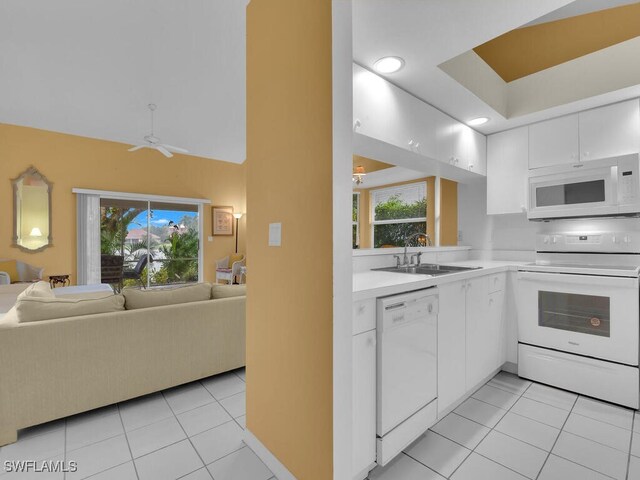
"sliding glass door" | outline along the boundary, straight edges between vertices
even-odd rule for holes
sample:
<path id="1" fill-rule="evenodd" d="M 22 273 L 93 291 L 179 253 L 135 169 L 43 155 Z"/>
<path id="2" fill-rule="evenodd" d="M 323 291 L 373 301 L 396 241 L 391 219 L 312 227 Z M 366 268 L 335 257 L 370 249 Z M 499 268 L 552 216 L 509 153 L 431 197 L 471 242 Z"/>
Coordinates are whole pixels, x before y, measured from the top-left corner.
<path id="1" fill-rule="evenodd" d="M 134 286 L 145 287 L 197 282 L 199 277 L 200 222 L 197 204 L 167 203 L 143 200 L 100 198 L 100 233 L 102 282 L 111 284 L 118 289 L 124 286 Z"/>

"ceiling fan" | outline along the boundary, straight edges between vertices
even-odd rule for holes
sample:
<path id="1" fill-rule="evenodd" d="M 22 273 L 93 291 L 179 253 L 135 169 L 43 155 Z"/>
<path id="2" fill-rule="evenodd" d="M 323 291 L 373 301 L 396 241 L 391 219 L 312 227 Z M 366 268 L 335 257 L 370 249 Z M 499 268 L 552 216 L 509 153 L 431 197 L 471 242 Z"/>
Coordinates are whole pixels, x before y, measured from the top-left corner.
<path id="1" fill-rule="evenodd" d="M 154 135 L 154 112 L 158 107 L 154 104 L 149 104 L 148 107 L 150 111 L 151 119 L 151 133 L 143 137 L 146 143 L 137 145 L 127 150 L 130 152 L 134 152 L 141 149 L 146 148 L 154 149 L 158 151 L 168 158 L 173 157 L 173 153 L 180 153 L 185 154 L 189 152 L 186 149 L 162 143 L 160 139 Z"/>

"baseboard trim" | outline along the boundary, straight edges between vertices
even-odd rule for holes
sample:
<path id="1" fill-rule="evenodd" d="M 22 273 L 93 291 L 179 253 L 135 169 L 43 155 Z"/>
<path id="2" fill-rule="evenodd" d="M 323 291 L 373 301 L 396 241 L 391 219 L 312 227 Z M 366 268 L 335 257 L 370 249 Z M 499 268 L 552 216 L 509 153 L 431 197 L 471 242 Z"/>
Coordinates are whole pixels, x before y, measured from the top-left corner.
<path id="1" fill-rule="evenodd" d="M 512 374 L 518 375 L 518 367 L 516 363 L 510 362 L 505 362 L 502 367 L 502 370 Z"/>
<path id="2" fill-rule="evenodd" d="M 267 447 L 263 445 L 261 441 L 249 430 L 245 428 L 244 435 L 244 441 L 251 450 L 260 458 L 276 477 L 279 480 L 297 480 L 295 476 L 279 461 L 277 457 L 270 452 Z"/>

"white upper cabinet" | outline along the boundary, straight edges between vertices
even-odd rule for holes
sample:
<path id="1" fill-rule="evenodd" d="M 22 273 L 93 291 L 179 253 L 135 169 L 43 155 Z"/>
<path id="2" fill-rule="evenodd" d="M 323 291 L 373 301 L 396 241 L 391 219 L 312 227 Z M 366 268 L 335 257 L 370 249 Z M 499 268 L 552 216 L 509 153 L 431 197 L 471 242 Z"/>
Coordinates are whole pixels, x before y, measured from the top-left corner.
<path id="1" fill-rule="evenodd" d="M 413 97 L 374 74 L 354 65 L 353 88 L 353 101 L 354 131 L 373 138 L 404 148 L 409 149 L 412 101 Z"/>
<path id="2" fill-rule="evenodd" d="M 580 151 L 581 161 L 593 160 L 640 152 L 640 104 L 638 99 L 627 101 L 579 113 Z"/>
<path id="3" fill-rule="evenodd" d="M 437 159 L 436 133 L 439 111 L 427 104 L 416 99 L 413 100 L 410 115 L 411 119 L 410 138 L 410 149 L 415 152 L 433 159 Z"/>
<path id="4" fill-rule="evenodd" d="M 529 126 L 529 168 L 533 169 L 555 165 L 576 163 L 579 159 L 579 126 L 578 113 L 534 124 Z"/>
<path id="5" fill-rule="evenodd" d="M 360 66 L 353 65 L 353 110 L 354 132 L 370 137 L 429 158 L 441 161 L 486 176 L 486 137 Z"/>
<path id="6" fill-rule="evenodd" d="M 529 134 L 526 126 L 491 135 L 487 138 L 487 215 L 498 214 L 520 213 L 526 211 L 527 205 L 528 151 Z"/>
<path id="7" fill-rule="evenodd" d="M 465 128 L 469 128 L 470 132 L 467 137 L 468 139 L 466 146 L 466 163 L 469 170 L 482 175 L 486 175 L 487 171 L 487 137 L 468 127 Z"/>

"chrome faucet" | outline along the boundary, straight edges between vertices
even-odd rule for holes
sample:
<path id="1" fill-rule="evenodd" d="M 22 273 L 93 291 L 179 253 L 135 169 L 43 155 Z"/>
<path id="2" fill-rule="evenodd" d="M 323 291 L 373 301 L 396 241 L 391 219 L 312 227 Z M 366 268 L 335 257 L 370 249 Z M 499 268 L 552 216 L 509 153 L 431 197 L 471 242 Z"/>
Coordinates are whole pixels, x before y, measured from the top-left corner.
<path id="1" fill-rule="evenodd" d="M 418 232 L 406 237 L 405 238 L 405 242 L 403 258 L 403 262 L 405 266 L 410 264 L 409 258 L 407 254 L 407 251 L 409 244 L 414 238 L 423 237 L 426 239 L 429 246 L 432 246 L 432 242 L 430 237 L 427 233 Z M 420 265 L 420 259 L 423 252 L 418 252 L 420 253 L 416 254 L 418 261 L 417 265 Z"/>

